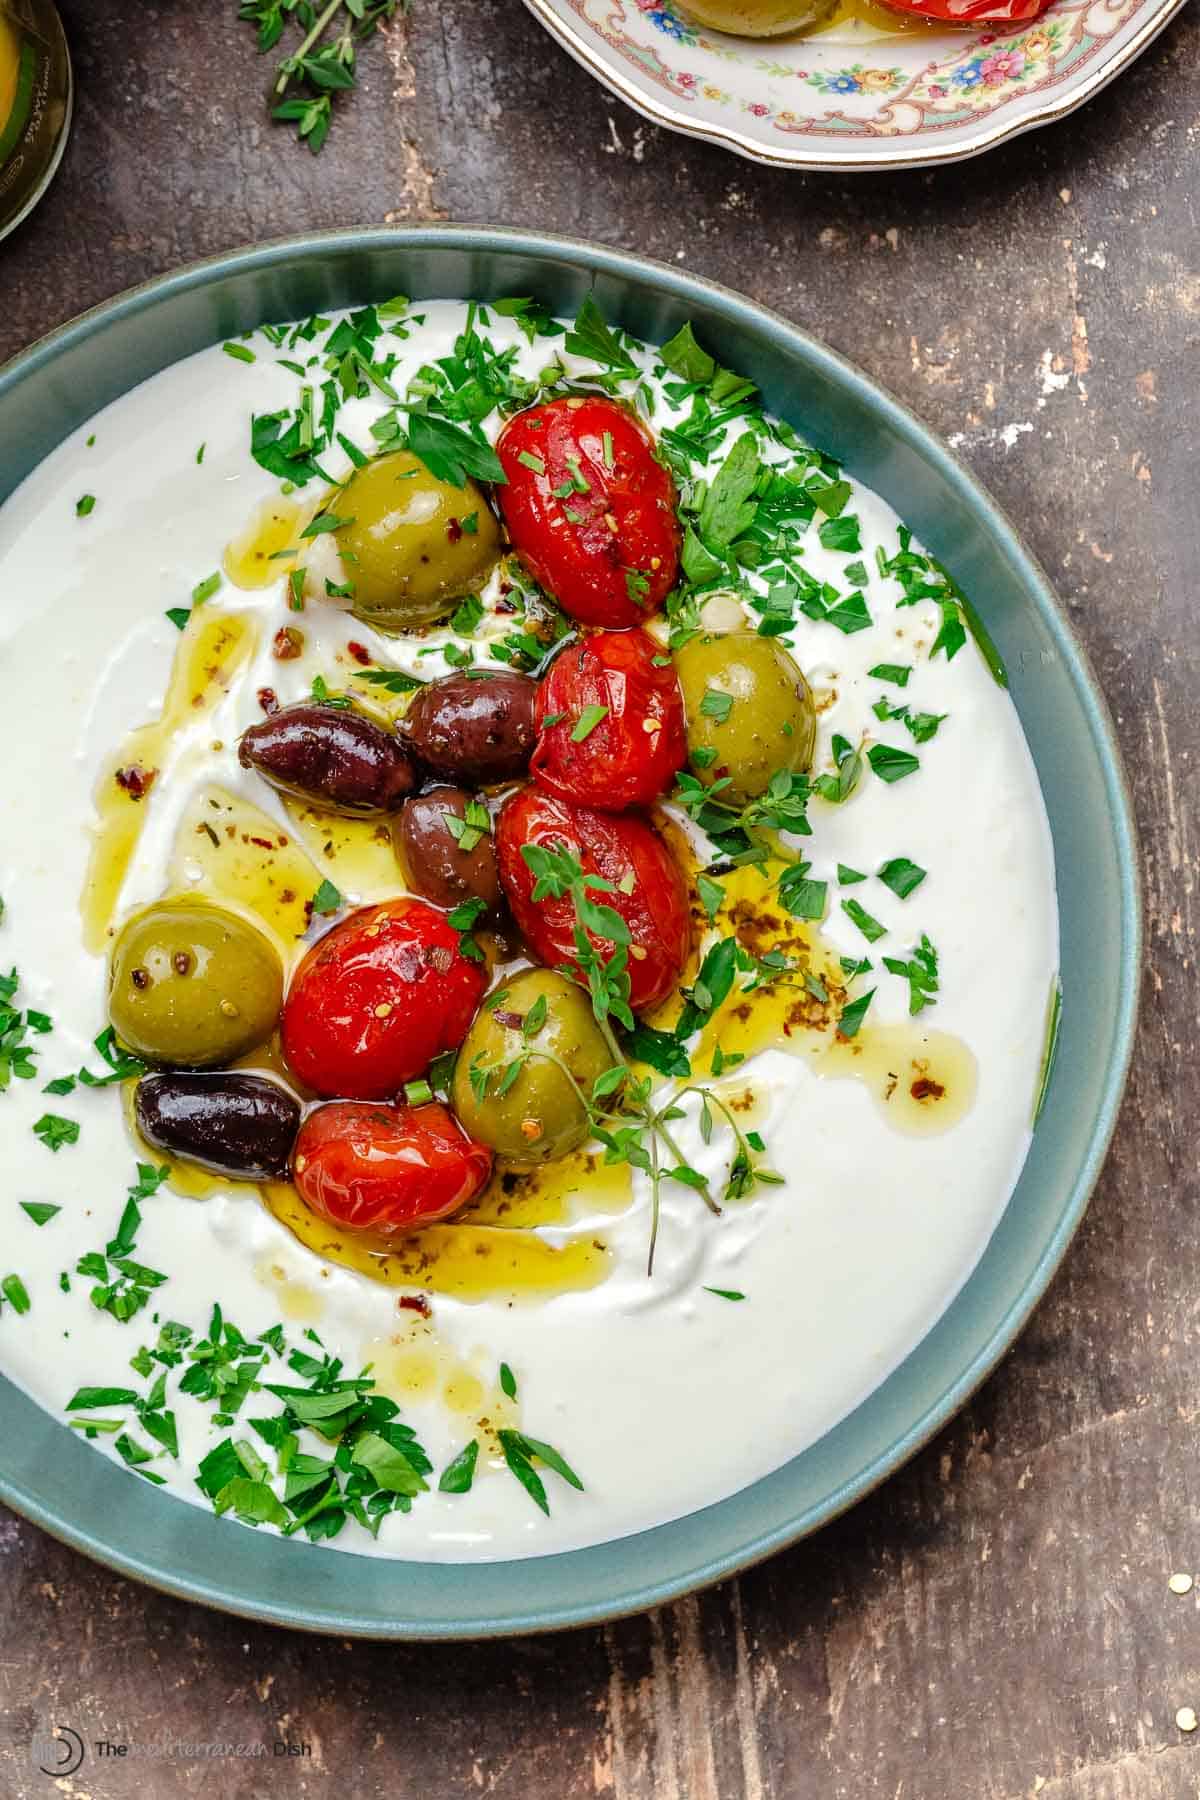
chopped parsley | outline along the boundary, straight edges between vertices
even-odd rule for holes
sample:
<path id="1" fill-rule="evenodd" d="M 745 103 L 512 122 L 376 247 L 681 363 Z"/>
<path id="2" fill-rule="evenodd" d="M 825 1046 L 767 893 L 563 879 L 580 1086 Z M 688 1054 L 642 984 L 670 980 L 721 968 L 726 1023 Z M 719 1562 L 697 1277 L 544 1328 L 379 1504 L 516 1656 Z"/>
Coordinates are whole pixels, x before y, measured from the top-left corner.
<path id="1" fill-rule="evenodd" d="M 891 859 L 883 864 L 877 872 L 878 878 L 901 900 L 906 898 L 926 879 L 927 871 L 906 857 L 901 856 Z"/>
<path id="2" fill-rule="evenodd" d="M 919 759 L 912 753 L 887 744 L 875 744 L 868 748 L 867 757 L 873 771 L 880 779 L 890 784 L 902 779 L 916 772 L 920 766 Z"/>
<path id="3" fill-rule="evenodd" d="M 476 897 L 457 905 L 446 917 L 451 928 L 459 932 L 459 951 L 471 960 L 482 962 L 485 955 L 473 935 L 473 928 L 487 912 L 487 904 L 482 898 Z"/>
<path id="4" fill-rule="evenodd" d="M 467 801 L 461 818 L 450 808 L 443 809 L 443 819 L 447 830 L 459 850 L 466 854 L 474 851 L 483 838 L 490 834 L 491 818 L 487 805 L 477 798 L 473 797 Z"/>
<path id="5" fill-rule="evenodd" d="M 312 898 L 311 907 L 314 914 L 322 916 L 330 915 L 340 910 L 345 903 L 343 895 L 329 879 L 324 878 Z"/>
<path id="6" fill-rule="evenodd" d="M 422 679 L 400 670 L 384 669 L 355 670 L 353 678 L 367 683 L 389 693 L 400 695 L 416 691 L 428 684 Z"/>
<path id="7" fill-rule="evenodd" d="M 202 604 L 218 592 L 222 584 L 222 575 L 218 570 L 196 584 L 192 591 L 191 598 L 194 605 Z"/>
<path id="8" fill-rule="evenodd" d="M 13 1272 L 0 1278 L 0 1296 L 3 1302 L 7 1302 L 19 1316 L 30 1312 L 31 1304 L 29 1294 L 21 1277 Z"/>
<path id="9" fill-rule="evenodd" d="M 13 1078 L 26 1080 L 34 1078 L 37 1072 L 35 1064 L 39 1051 L 28 1040 L 29 1031 L 43 1036 L 53 1028 L 48 1016 L 34 1009 L 23 1010 L 13 1005 L 19 986 L 18 972 L 14 967 L 7 976 L 0 976 L 0 1092 L 5 1091 Z"/>
<path id="10" fill-rule="evenodd" d="M 57 1153 L 62 1147 L 76 1143 L 80 1135 L 80 1126 L 78 1122 L 59 1115 L 47 1112 L 36 1121 L 32 1128 L 36 1136 L 53 1152 Z"/>
<path id="11" fill-rule="evenodd" d="M 827 518 L 820 524 L 818 534 L 821 547 L 832 552 L 857 553 L 862 549 L 858 516 L 843 512 L 834 517 Z"/>
<path id="12" fill-rule="evenodd" d="M 570 735 L 570 741 L 574 743 L 582 743 L 609 714 L 610 709 L 607 705 L 591 704 L 584 707 Z"/>
<path id="13" fill-rule="evenodd" d="M 1032 1125 L 1036 1127 L 1045 1103 L 1056 1058 L 1059 1041 L 1062 1007 L 1062 990 L 1060 978 L 1056 975 L 1052 981 L 1051 992 L 1048 1006 L 1042 1056 L 1032 1115 Z"/>
<path id="14" fill-rule="evenodd" d="M 857 748 L 841 734 L 835 734 L 830 744 L 836 767 L 835 774 L 822 773 L 813 779 L 812 788 L 814 792 L 831 804 L 843 804 L 857 788 L 862 772 L 862 758 L 861 747 Z"/>
<path id="15" fill-rule="evenodd" d="M 539 1463 L 551 1470 L 578 1491 L 583 1491 L 583 1482 L 557 1450 L 545 1442 L 513 1429 L 502 1429 L 497 1433 L 507 1468 L 544 1514 L 549 1515 L 550 1507 L 544 1483 L 534 1464 Z"/>
<path id="16" fill-rule="evenodd" d="M 137 1261 L 133 1254 L 142 1217 L 138 1199 L 150 1196 L 167 1176 L 167 1169 L 157 1170 L 151 1165 L 137 1164 L 138 1182 L 131 1188 L 115 1234 L 107 1243 L 103 1252 L 90 1252 L 80 1257 L 76 1264 L 76 1272 L 94 1281 L 89 1297 L 96 1309 L 108 1312 L 118 1323 L 125 1323 L 149 1303 L 151 1293 L 168 1279 L 166 1275 Z"/>
<path id="17" fill-rule="evenodd" d="M 732 695 L 710 686 L 705 691 L 699 709 L 702 716 L 712 719 L 718 723 L 723 723 L 727 721 L 733 708 L 734 700 Z"/>
<path id="18" fill-rule="evenodd" d="M 23 1201 L 19 1203 L 21 1208 L 28 1216 L 36 1226 L 40 1227 L 45 1225 L 63 1209 L 57 1204 L 42 1202 Z"/>
<path id="19" fill-rule="evenodd" d="M 479 1452 L 479 1440 L 471 1439 L 443 1470 L 438 1482 L 438 1492 L 457 1494 L 469 1492 L 473 1484 Z"/>
<path id="20" fill-rule="evenodd" d="M 850 1039 L 856 1036 L 877 990 L 871 989 L 843 1006 L 838 1022 L 838 1034 L 845 1039 Z"/>
<path id="21" fill-rule="evenodd" d="M 875 942 L 887 933 L 888 927 L 872 915 L 854 898 L 843 898 L 840 903 L 842 911 L 847 915 L 869 942 Z"/>
<path id="22" fill-rule="evenodd" d="M 566 334 L 565 347 L 568 352 L 617 371 L 624 375 L 636 375 L 636 365 L 605 321 L 593 297 L 589 294 L 582 303 L 573 328 Z"/>
<path id="23" fill-rule="evenodd" d="M 891 972 L 906 979 L 909 984 L 909 1013 L 915 1016 L 927 1007 L 933 1005 L 939 989 L 938 954 L 927 936 L 923 934 L 909 961 L 884 956 L 884 966 Z"/>

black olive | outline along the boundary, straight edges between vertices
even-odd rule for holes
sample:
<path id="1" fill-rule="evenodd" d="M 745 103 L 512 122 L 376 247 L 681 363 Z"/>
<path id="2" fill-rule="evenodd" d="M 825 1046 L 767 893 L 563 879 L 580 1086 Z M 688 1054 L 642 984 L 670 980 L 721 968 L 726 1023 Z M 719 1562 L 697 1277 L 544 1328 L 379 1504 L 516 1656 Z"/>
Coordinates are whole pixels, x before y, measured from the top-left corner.
<path id="1" fill-rule="evenodd" d="M 339 813 L 362 817 L 394 811 L 415 786 L 416 777 L 411 759 L 395 735 L 359 712 L 305 701 L 280 711 L 246 730 L 238 747 L 242 766 L 255 768 L 273 787 Z"/>
<path id="2" fill-rule="evenodd" d="M 214 1172 L 250 1181 L 285 1177 L 301 1114 L 300 1102 L 282 1085 L 263 1076 L 235 1073 L 196 1074 L 166 1073 L 145 1076 L 139 1083 L 134 1100 L 138 1130 L 150 1144 L 168 1154 L 198 1164 Z"/>

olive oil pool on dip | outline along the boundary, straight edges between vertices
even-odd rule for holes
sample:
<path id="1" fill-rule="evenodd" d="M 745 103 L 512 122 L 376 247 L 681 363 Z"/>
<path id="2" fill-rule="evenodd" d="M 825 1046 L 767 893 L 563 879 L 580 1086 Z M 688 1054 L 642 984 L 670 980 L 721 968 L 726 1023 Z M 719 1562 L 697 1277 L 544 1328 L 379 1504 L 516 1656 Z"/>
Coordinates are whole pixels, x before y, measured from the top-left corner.
<path id="1" fill-rule="evenodd" d="M 540 1554 L 614 1538 L 711 1503 L 774 1469 L 829 1430 L 910 1352 L 970 1273 L 1008 1200 L 1030 1143 L 1056 986 L 1057 924 L 1051 844 L 1037 779 L 986 627 L 987 595 L 966 596 L 883 503 L 777 417 L 684 326 L 664 347 L 637 344 L 588 303 L 568 322 L 525 299 L 410 304 L 400 297 L 344 315 L 269 326 L 180 362 L 113 404 L 59 448 L 0 510 L 0 633 L 11 722 L 4 814 L 0 1091 L 9 1175 L 0 1325 L 2 1370 L 137 1479 L 252 1527 L 382 1556 L 456 1561 Z"/>

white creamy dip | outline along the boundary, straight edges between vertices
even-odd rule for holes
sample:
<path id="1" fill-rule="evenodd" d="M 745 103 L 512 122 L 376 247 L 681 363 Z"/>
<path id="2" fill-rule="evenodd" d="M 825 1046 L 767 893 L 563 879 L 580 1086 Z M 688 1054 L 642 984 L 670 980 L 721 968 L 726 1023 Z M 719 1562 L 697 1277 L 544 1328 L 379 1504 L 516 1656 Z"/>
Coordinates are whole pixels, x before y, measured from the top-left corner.
<path id="1" fill-rule="evenodd" d="M 0 811 L 0 968 L 19 970 L 17 1005 L 50 1014 L 53 1031 L 31 1035 L 38 1075 L 0 1093 L 6 1168 L 3 1267 L 29 1291 L 29 1311 L 0 1307 L 0 1369 L 56 1414 L 85 1383 L 144 1388 L 129 1359 L 169 1318 L 203 1336 L 214 1301 L 249 1337 L 281 1319 L 292 1347 L 311 1329 L 352 1375 L 369 1362 L 440 1470 L 471 1436 L 482 1437 L 479 1469 L 469 1494 L 427 1493 L 385 1520 L 377 1542 L 351 1519 L 333 1547 L 401 1558 L 455 1561 L 526 1556 L 591 1544 L 673 1519 L 757 1480 L 814 1442 L 876 1387 L 929 1330 L 976 1264 L 1009 1198 L 1026 1154 L 1058 943 L 1052 848 L 1038 782 L 1013 706 L 970 641 L 952 661 L 930 655 L 940 618 L 932 602 L 897 610 L 900 585 L 877 570 L 876 549 L 895 555 L 899 520 L 881 499 L 855 484 L 847 509 L 861 520 L 862 550 L 852 557 L 805 537 L 804 566 L 816 577 L 862 588 L 875 624 L 851 636 L 802 616 L 788 641 L 821 701 L 814 770 L 830 770 L 833 734 L 915 750 L 920 770 L 891 786 L 868 770 L 845 805 L 812 801 L 811 874 L 830 883 L 825 943 L 876 965 L 852 990 L 877 989 L 860 1040 L 892 1027 L 949 1034 L 966 1044 L 979 1071 L 973 1106 L 941 1134 L 899 1131 L 866 1082 L 772 1048 L 746 1068 L 770 1165 L 787 1179 L 709 1216 L 695 1192 L 667 1182 L 654 1278 L 645 1275 L 649 1196 L 638 1178 L 633 1205 L 544 1227 L 549 1242 L 603 1234 L 611 1272 L 595 1286 L 538 1299 L 432 1297 L 431 1319 L 397 1309 L 397 1290 L 318 1257 L 269 1213 L 254 1188 L 222 1182 L 204 1199 L 163 1188 L 142 1203 L 136 1258 L 169 1278 L 127 1323 L 93 1306 L 77 1259 L 113 1237 L 137 1161 L 117 1087 L 46 1095 L 45 1082 L 99 1063 L 91 1042 L 105 1025 L 105 958 L 84 948 L 79 907 L 91 850 L 97 781 L 130 731 L 157 717 L 182 635 L 169 619 L 281 485 L 249 457 L 249 416 L 297 405 L 297 377 L 259 334 L 250 364 L 212 348 L 171 367 L 106 409 L 47 459 L 0 510 L 0 659 L 10 727 Z M 248 615 L 260 625 L 256 652 L 217 707 L 176 732 L 142 807 L 142 832 L 118 898 L 120 918 L 190 878 L 187 862 L 168 873 L 179 823 L 200 789 L 216 782 L 291 830 L 284 803 L 236 758 L 237 735 L 262 717 L 257 691 L 270 686 L 284 703 L 308 695 L 314 676 L 350 686 L 352 638 L 379 664 L 437 676 L 447 663 L 417 652 L 446 637 L 382 638 L 330 604 L 290 613 L 285 575 L 250 592 L 225 580 L 201 612 Z M 140 1433 L 131 1409 L 117 1410 L 172 1494 L 209 1505 L 194 1483 L 197 1463 L 223 1435 L 210 1405 L 177 1390 L 186 1362 L 166 1376 L 180 1440 L 178 1461 Z M 556 1445 L 585 1483 L 578 1493 L 547 1471 L 551 1516 L 537 1511 L 476 1421 L 483 1413 Z M 379 341 L 399 358 L 391 382 L 401 393 L 419 366 L 449 352 L 466 308 L 436 302 L 406 337 Z M 937 1002 L 909 1024 L 907 984 L 881 958 L 908 958 L 924 933 L 940 957 Z M 925 744 L 871 711 L 881 695 L 945 719 Z M 541 370 L 563 341 L 527 343 L 510 319 L 491 318 L 491 341 L 519 344 L 521 373 Z M 721 1181 L 728 1145 L 703 1145 L 693 1116 L 678 1128 L 694 1163 Z M 346 402 L 337 428 L 363 446 L 385 399 Z M 929 872 L 902 901 L 873 872 L 902 855 Z M 79 1139 L 52 1153 L 32 1128 L 47 1110 L 80 1123 Z M 889 929 L 872 944 L 841 909 L 851 897 Z M 275 660 L 271 638 L 289 623 L 305 633 L 301 658 Z M 874 665 L 912 663 L 903 692 L 867 675 Z M 652 375 L 657 425 L 679 420 Z M 517 1375 L 515 1402 L 497 1392 L 501 1361 Z M 511 626 L 489 611 L 477 647 Z M 313 878 L 348 884 L 316 851 Z M 39 1227 L 21 1201 L 62 1208 Z M 350 471 L 338 449 L 321 460 L 335 478 Z M 868 579 L 847 583 L 844 568 L 861 555 Z M 266 1394 L 246 1403 L 245 1417 L 276 1408 Z M 869 878 L 841 887 L 839 863 Z M 280 1360 L 262 1379 L 293 1380 Z"/>

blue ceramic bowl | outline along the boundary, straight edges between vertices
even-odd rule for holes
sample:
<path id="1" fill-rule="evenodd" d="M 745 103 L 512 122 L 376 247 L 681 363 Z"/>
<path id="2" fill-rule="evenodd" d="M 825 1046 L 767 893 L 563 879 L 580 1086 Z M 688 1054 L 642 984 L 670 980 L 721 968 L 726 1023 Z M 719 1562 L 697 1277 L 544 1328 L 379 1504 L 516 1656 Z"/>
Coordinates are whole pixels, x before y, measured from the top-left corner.
<path id="1" fill-rule="evenodd" d="M 583 1551 L 515 1563 L 454 1566 L 373 1560 L 248 1531 L 136 1483 L 0 1379 L 1 1497 L 43 1528 L 116 1569 L 183 1596 L 288 1626 L 385 1638 L 471 1637 L 575 1625 L 640 1610 L 732 1573 L 821 1526 L 875 1486 L 945 1424 L 1008 1349 L 1047 1286 L 1082 1216 L 1112 1133 L 1132 1044 L 1140 963 L 1139 858 L 1128 794 L 1104 702 L 1044 576 L 993 503 L 939 441 L 863 375 L 782 318 L 678 270 L 589 244 L 500 230 L 433 226 L 313 236 L 230 254 L 142 287 L 64 327 L 0 371 L 0 501 L 70 432 L 115 397 L 182 356 L 258 325 L 404 292 L 416 297 L 535 295 L 559 313 L 573 313 L 590 287 L 607 316 L 649 341 L 664 341 L 689 317 L 723 361 L 757 381 L 769 405 L 882 494 L 980 602 L 1012 676 L 1012 692 L 1041 777 L 1055 843 L 1061 911 L 1063 1018 L 1057 1065 L 1029 1158 L 1013 1198 L 980 1263 L 949 1309 L 897 1371 L 830 1434 L 776 1472 L 727 1500 L 660 1528 Z"/>

